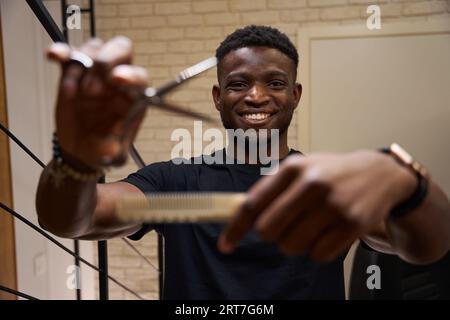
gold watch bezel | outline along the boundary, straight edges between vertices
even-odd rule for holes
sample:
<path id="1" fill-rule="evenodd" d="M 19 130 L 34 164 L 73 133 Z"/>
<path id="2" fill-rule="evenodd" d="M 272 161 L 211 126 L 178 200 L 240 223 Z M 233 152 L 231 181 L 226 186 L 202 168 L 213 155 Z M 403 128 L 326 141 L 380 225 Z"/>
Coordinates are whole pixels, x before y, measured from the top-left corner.
<path id="1" fill-rule="evenodd" d="M 410 169 L 414 172 L 420 175 L 428 180 L 430 179 L 430 176 L 428 170 L 420 163 L 416 160 L 403 148 L 398 144 L 396 143 L 392 143 L 389 148 L 390 153 L 400 162 Z"/>

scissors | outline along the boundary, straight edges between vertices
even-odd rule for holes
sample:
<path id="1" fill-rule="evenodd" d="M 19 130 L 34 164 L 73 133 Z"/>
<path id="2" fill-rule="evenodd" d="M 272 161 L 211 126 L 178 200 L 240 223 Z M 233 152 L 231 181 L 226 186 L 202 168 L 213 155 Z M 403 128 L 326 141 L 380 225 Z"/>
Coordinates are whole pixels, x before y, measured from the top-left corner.
<path id="1" fill-rule="evenodd" d="M 195 112 L 187 110 L 181 107 L 164 101 L 163 97 L 170 92 L 186 81 L 216 66 L 217 62 L 216 57 L 211 57 L 196 64 L 180 72 L 175 79 L 158 88 L 149 87 L 141 91 L 131 90 L 127 90 L 134 100 L 134 103 L 125 121 L 124 127 L 127 131 L 133 122 L 134 117 L 141 112 L 142 108 L 155 107 L 159 109 L 186 116 L 207 122 L 217 124 L 217 120 L 205 115 Z M 71 52 L 69 62 L 77 63 L 88 69 L 94 67 L 94 62 L 92 58 L 85 54 L 79 51 L 74 50 Z M 145 166 L 144 162 L 133 143 L 129 151 L 133 159 L 141 168 Z"/>

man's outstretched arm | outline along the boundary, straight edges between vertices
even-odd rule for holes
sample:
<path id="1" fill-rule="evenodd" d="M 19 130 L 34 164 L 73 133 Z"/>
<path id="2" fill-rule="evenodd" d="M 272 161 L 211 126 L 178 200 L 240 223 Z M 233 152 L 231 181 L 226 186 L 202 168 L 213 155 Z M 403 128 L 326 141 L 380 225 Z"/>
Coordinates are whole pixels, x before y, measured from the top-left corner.
<path id="1" fill-rule="evenodd" d="M 391 209 L 411 196 L 417 185 L 417 179 L 411 171 L 398 163 L 390 156 L 373 151 L 359 151 L 345 154 L 315 154 L 304 157 L 291 156 L 281 164 L 277 174 L 263 178 L 250 190 L 248 198 L 219 239 L 219 249 L 223 252 L 231 252 L 238 244 L 243 235 L 253 226 L 265 241 L 277 243 L 287 255 L 308 254 L 316 260 L 326 262 L 335 259 L 347 249 L 356 239 L 361 238 L 374 248 L 384 252 L 397 254 L 408 262 L 420 264 L 435 262 L 450 250 L 450 203 L 438 186 L 431 182 L 428 193 L 423 203 L 417 208 L 401 218 L 393 219 L 390 215 Z"/>
<path id="2" fill-rule="evenodd" d="M 125 182 L 118 182 L 106 184 L 98 184 L 94 182 L 82 182 L 67 178 L 56 184 L 51 173 L 53 163 L 51 162 L 43 172 L 40 179 L 36 199 L 36 206 L 38 214 L 39 224 L 48 231 L 60 237 L 88 240 L 100 240 L 127 236 L 137 231 L 141 225 L 124 223 L 116 218 L 114 214 L 116 198 L 128 193 L 143 194 L 137 187 Z"/>
<path id="3" fill-rule="evenodd" d="M 59 140 L 60 154 L 56 155 L 58 161 L 52 160 L 41 174 L 36 199 L 36 206 L 40 225 L 47 230 L 61 237 L 85 239 L 103 239 L 131 234 L 138 229 L 140 225 L 123 223 L 114 217 L 115 198 L 126 193 L 142 193 L 139 189 L 125 182 L 98 185 L 96 177 L 107 161 L 111 165 L 120 165 L 124 162 L 131 143 L 144 116 L 144 110 L 133 119 L 131 126 L 125 125 L 133 100 L 123 89 L 139 90 L 147 86 L 148 81 L 145 69 L 131 65 L 132 47 L 130 40 L 123 37 L 117 37 L 105 43 L 98 39 L 92 39 L 81 46 L 78 50 L 87 55 L 94 61 L 94 67 L 87 69 L 70 59 L 72 50 L 67 45 L 59 43 L 53 45 L 48 52 L 49 58 L 60 63 L 62 70 L 55 113 L 57 135 Z"/>

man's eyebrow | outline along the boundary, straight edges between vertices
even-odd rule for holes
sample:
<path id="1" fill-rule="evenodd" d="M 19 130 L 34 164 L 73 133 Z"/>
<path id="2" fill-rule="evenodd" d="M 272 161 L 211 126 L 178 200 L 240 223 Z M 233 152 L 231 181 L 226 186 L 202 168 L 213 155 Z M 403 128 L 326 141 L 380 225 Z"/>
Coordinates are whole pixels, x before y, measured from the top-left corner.
<path id="1" fill-rule="evenodd" d="M 281 76 L 287 78 L 289 77 L 287 73 L 283 71 L 279 70 L 268 70 L 268 71 L 264 73 L 267 76 Z"/>
<path id="2" fill-rule="evenodd" d="M 240 71 L 236 71 L 234 72 L 230 72 L 230 73 L 226 75 L 224 79 L 227 80 L 230 78 L 235 77 L 240 77 L 245 78 L 249 76 L 249 73 L 247 72 Z"/>
<path id="3" fill-rule="evenodd" d="M 263 75 L 266 76 L 270 77 L 275 76 L 281 76 L 287 78 L 289 78 L 288 74 L 286 72 L 279 70 L 268 70 L 263 72 Z M 249 77 L 250 74 L 248 72 L 240 71 L 234 71 L 236 72 L 231 72 L 227 75 L 226 75 L 224 79 L 227 80 L 230 78 L 235 77 L 240 77 L 245 78 Z"/>

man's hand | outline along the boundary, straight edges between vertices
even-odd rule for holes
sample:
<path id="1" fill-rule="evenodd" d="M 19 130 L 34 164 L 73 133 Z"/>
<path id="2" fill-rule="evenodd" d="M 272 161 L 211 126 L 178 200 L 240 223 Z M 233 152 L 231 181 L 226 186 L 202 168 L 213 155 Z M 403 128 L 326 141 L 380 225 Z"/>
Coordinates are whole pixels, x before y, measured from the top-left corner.
<path id="1" fill-rule="evenodd" d="M 232 252 L 246 232 L 254 227 L 264 241 L 276 242 L 284 253 L 290 255 L 298 255 L 308 253 L 314 260 L 324 262 L 332 261 L 345 251 L 357 238 L 379 229 L 394 206 L 405 200 L 414 192 L 417 182 L 413 174 L 398 164 L 389 156 L 373 151 L 360 151 L 346 154 L 315 154 L 304 157 L 295 155 L 287 158 L 281 165 L 277 174 L 263 178 L 249 191 L 248 198 L 238 211 L 219 239 L 218 248 L 225 253 Z"/>
<path id="2" fill-rule="evenodd" d="M 132 58 L 132 48 L 131 41 L 124 37 L 117 37 L 105 43 L 98 39 L 92 39 L 77 49 L 94 59 L 94 66 L 87 70 L 80 65 L 69 60 L 71 48 L 64 44 L 57 43 L 50 47 L 47 54 L 50 59 L 60 62 L 62 66 L 62 71 L 56 109 L 56 129 L 64 157 L 93 169 L 106 165 L 121 165 L 125 160 L 128 149 L 144 116 L 144 108 L 137 114 L 129 128 L 125 128 L 124 124 L 130 109 L 133 105 L 133 99 L 127 94 L 127 90 L 138 90 L 146 87 L 148 82 L 146 70 L 140 67 L 130 65 Z"/>

